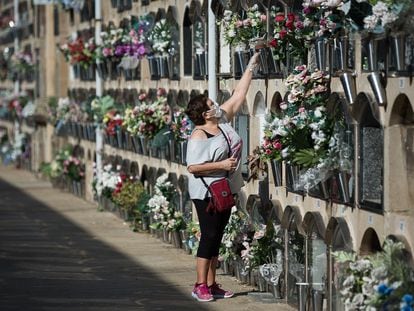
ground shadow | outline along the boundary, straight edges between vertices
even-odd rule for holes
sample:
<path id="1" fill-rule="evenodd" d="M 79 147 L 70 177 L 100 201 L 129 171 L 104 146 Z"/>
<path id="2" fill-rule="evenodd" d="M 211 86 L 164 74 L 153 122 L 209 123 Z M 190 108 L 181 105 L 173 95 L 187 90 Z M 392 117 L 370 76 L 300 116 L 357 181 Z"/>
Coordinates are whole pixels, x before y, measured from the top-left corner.
<path id="1" fill-rule="evenodd" d="M 163 280 L 138 264 L 99 240 L 34 198 L 8 183 L 0 179 L 0 307 L 1 311 L 18 310 L 66 310 L 89 311 L 139 310 L 198 310 L 202 311 L 207 309 L 179 291 Z"/>

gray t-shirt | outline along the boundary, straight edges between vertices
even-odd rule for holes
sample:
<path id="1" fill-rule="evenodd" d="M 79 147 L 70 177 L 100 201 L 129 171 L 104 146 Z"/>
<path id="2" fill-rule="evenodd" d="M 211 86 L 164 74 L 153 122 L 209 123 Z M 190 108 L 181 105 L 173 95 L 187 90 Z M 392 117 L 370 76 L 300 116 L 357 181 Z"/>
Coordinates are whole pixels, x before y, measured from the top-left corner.
<path id="1" fill-rule="evenodd" d="M 187 167 L 191 165 L 220 161 L 228 158 L 228 146 L 226 140 L 221 132 L 213 137 L 200 140 L 189 139 L 187 147 Z M 241 173 L 241 161 L 242 141 L 240 137 L 230 124 L 225 117 L 220 119 L 219 125 L 228 138 L 231 148 L 230 154 L 238 160 L 236 169 L 229 176 L 229 183 L 233 194 L 238 193 L 244 184 Z M 196 178 L 193 174 L 190 174 L 189 181 L 189 194 L 191 199 L 203 199 L 209 195 L 206 187 L 200 178 Z M 208 185 L 212 182 L 226 176 L 227 172 L 223 170 L 219 170 L 216 175 L 202 176 Z"/>

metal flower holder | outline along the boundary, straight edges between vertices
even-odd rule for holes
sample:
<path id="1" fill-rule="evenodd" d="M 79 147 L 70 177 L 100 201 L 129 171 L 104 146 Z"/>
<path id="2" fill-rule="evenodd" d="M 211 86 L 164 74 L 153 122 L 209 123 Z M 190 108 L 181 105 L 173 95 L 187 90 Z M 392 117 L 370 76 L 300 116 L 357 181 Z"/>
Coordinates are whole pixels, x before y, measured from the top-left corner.
<path id="1" fill-rule="evenodd" d="M 389 40 L 390 44 L 391 61 L 394 69 L 399 73 L 409 72 L 409 65 L 406 60 L 407 60 L 406 50 L 407 38 L 406 34 L 402 33 L 398 33 L 390 36 Z"/>
<path id="2" fill-rule="evenodd" d="M 380 72 L 371 72 L 368 76 L 367 78 L 371 86 L 371 88 L 375 96 L 377 102 L 380 106 L 384 106 L 387 102 L 386 93 L 383 83 L 383 77 Z"/>
<path id="3" fill-rule="evenodd" d="M 316 63 L 318 69 L 322 71 L 326 71 L 327 67 L 328 51 L 328 46 L 329 48 L 328 42 L 327 40 L 322 38 L 322 39 L 317 40 L 315 43 Z"/>

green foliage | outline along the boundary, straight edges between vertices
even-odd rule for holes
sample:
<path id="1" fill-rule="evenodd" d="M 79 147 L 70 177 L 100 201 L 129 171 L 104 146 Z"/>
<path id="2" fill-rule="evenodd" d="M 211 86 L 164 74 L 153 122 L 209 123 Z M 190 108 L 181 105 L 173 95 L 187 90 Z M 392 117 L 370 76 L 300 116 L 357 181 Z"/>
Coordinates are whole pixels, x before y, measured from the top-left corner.
<path id="1" fill-rule="evenodd" d="M 91 105 L 94 121 L 99 124 L 101 124 L 106 113 L 111 110 L 115 108 L 115 102 L 113 98 L 108 95 L 103 97 L 99 98 L 98 97 L 92 100 Z"/>
<path id="2" fill-rule="evenodd" d="M 293 162 L 299 165 L 302 165 L 306 167 L 312 167 L 317 165 L 320 159 L 320 154 L 315 149 L 311 148 L 307 149 L 303 149 L 295 153 L 294 157 Z"/>
<path id="3" fill-rule="evenodd" d="M 128 179 L 124 181 L 120 191 L 113 194 L 113 200 L 119 207 L 128 211 L 134 210 L 137 206 L 140 198 L 142 194 L 144 194 L 145 190 L 143 186 L 140 182 Z"/>
<path id="4" fill-rule="evenodd" d="M 52 175 L 52 167 L 51 163 L 48 163 L 42 162 L 39 168 L 39 171 L 42 175 L 50 178 Z"/>

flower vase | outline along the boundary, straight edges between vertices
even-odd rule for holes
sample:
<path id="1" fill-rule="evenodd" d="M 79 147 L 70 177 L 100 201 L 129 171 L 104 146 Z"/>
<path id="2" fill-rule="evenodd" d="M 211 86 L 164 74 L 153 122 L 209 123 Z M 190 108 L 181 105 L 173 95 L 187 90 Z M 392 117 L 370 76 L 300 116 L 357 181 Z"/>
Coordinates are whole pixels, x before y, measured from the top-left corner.
<path id="1" fill-rule="evenodd" d="M 347 69 L 348 69 L 348 41 L 348 37 L 344 36 L 335 40 L 333 47 L 334 52 L 336 69 L 339 70 L 343 71 Z"/>
<path id="2" fill-rule="evenodd" d="M 162 236 L 163 242 L 170 244 L 171 242 L 170 236 L 170 232 L 167 228 L 163 228 L 162 231 Z"/>
<path id="3" fill-rule="evenodd" d="M 92 64 L 87 67 L 87 79 L 88 81 L 92 81 L 95 80 L 95 73 L 96 73 L 94 64 Z"/>
<path id="4" fill-rule="evenodd" d="M 80 77 L 80 74 L 81 68 L 80 64 L 76 64 L 72 66 L 74 78 L 77 79 L 81 78 Z"/>
<path id="5" fill-rule="evenodd" d="M 141 230 L 146 232 L 149 231 L 149 224 L 150 220 L 149 219 L 149 215 L 147 214 L 142 214 L 141 219 Z"/>
<path id="6" fill-rule="evenodd" d="M 109 143 L 112 147 L 116 148 L 118 145 L 117 140 L 116 142 L 115 136 L 111 135 L 109 135 Z"/>
<path id="7" fill-rule="evenodd" d="M 403 33 L 398 33 L 400 34 L 395 34 L 391 35 L 390 40 L 391 50 L 390 48 L 391 54 L 391 60 L 393 63 L 394 67 L 397 72 L 406 71 L 407 69 L 405 59 L 406 61 L 406 35 Z"/>
<path id="8" fill-rule="evenodd" d="M 269 74 L 269 64 L 268 62 L 269 56 L 268 54 L 269 52 L 267 48 L 261 48 L 259 51 L 260 66 L 260 70 L 262 74 L 267 75 Z"/>
<path id="9" fill-rule="evenodd" d="M 318 310 L 323 310 L 324 292 L 320 290 L 318 290 L 312 289 L 312 304 L 313 310 L 317 311 Z M 388 309 L 383 309 L 386 310 Z"/>
<path id="10" fill-rule="evenodd" d="M 184 141 L 180 142 L 180 151 L 181 155 L 180 156 L 181 164 L 185 165 L 186 163 L 187 144 L 187 141 Z"/>
<path id="11" fill-rule="evenodd" d="M 89 124 L 84 124 L 82 125 L 83 135 L 83 139 L 85 140 L 89 140 L 88 125 Z"/>
<path id="12" fill-rule="evenodd" d="M 377 71 L 378 69 L 378 40 L 371 38 L 368 42 L 367 49 L 368 55 L 368 70 L 371 71 Z"/>
<path id="13" fill-rule="evenodd" d="M 147 57 L 148 61 L 151 78 L 151 79 L 155 80 L 159 79 L 158 62 L 156 58 L 157 57 L 152 56 L 148 56 L 150 57 Z"/>
<path id="14" fill-rule="evenodd" d="M 150 143 L 148 138 L 144 136 L 140 136 L 140 143 L 142 150 L 142 154 L 146 156 L 148 156 L 149 155 Z"/>
<path id="15" fill-rule="evenodd" d="M 271 165 L 273 176 L 274 183 L 275 187 L 279 187 L 282 186 L 282 162 L 274 159 L 271 160 Z"/>
<path id="16" fill-rule="evenodd" d="M 241 46 L 237 46 L 235 49 L 234 56 L 234 75 L 236 76 L 240 76 L 245 72 L 248 63 L 246 55 L 245 47 Z"/>
<path id="17" fill-rule="evenodd" d="M 352 73 L 346 72 L 345 72 L 340 75 L 340 79 L 348 104 L 353 105 L 355 102 L 357 94 L 355 77 Z"/>
<path id="18" fill-rule="evenodd" d="M 171 55 L 166 58 L 167 61 L 167 65 L 168 77 L 171 79 L 175 78 L 177 75 L 178 74 L 176 69 L 177 65 L 177 59 L 178 55 Z"/>
<path id="19" fill-rule="evenodd" d="M 108 76 L 108 72 L 106 64 L 102 62 L 101 62 L 97 64 L 96 63 L 96 68 L 99 76 L 100 76 L 101 79 L 106 80 Z"/>
<path id="20" fill-rule="evenodd" d="M 198 76 L 203 77 L 206 75 L 206 69 L 207 69 L 206 65 L 205 54 L 204 49 L 197 49 L 195 54 L 196 58 L 195 57 L 196 63 L 196 65 L 195 72 L 198 73 Z"/>
<path id="21" fill-rule="evenodd" d="M 295 190 L 297 182 L 298 182 L 299 172 L 300 171 L 298 166 L 289 164 L 287 166 L 286 164 L 287 174 L 287 182 L 286 180 L 288 190 L 293 191 Z"/>
<path id="22" fill-rule="evenodd" d="M 224 260 L 220 262 L 220 265 L 222 269 L 224 274 L 229 274 L 229 264 L 227 260 Z"/>
<path id="23" fill-rule="evenodd" d="M 327 180 L 319 182 L 318 185 L 320 196 L 323 199 L 329 199 L 330 197 L 330 193 L 329 188 L 330 190 L 329 184 L 329 180 L 331 179 L 327 179 Z"/>
<path id="24" fill-rule="evenodd" d="M 175 231 L 175 230 L 171 232 L 173 246 L 176 248 L 181 248 L 182 246 L 182 242 L 181 238 L 180 233 L 179 231 Z"/>
<path id="25" fill-rule="evenodd" d="M 350 175 L 347 173 L 343 171 L 339 171 L 335 176 L 340 198 L 342 202 L 347 204 L 351 202 L 351 197 L 349 187 L 349 183 Z"/>
<path id="26" fill-rule="evenodd" d="M 117 148 L 122 149 L 123 149 L 123 136 L 121 128 L 120 130 L 119 128 L 116 132 L 116 138 L 117 144 Z"/>
<path id="27" fill-rule="evenodd" d="M 321 71 L 326 71 L 327 67 L 328 47 L 328 43 L 326 39 L 320 39 L 315 42 L 315 44 L 316 64 L 318 69 Z"/>
<path id="28" fill-rule="evenodd" d="M 386 93 L 385 89 L 382 83 L 382 79 L 383 79 L 380 73 L 378 72 L 371 72 L 367 77 L 368 80 L 370 84 L 372 90 L 375 96 L 377 102 L 380 106 L 384 106 L 387 102 Z"/>

